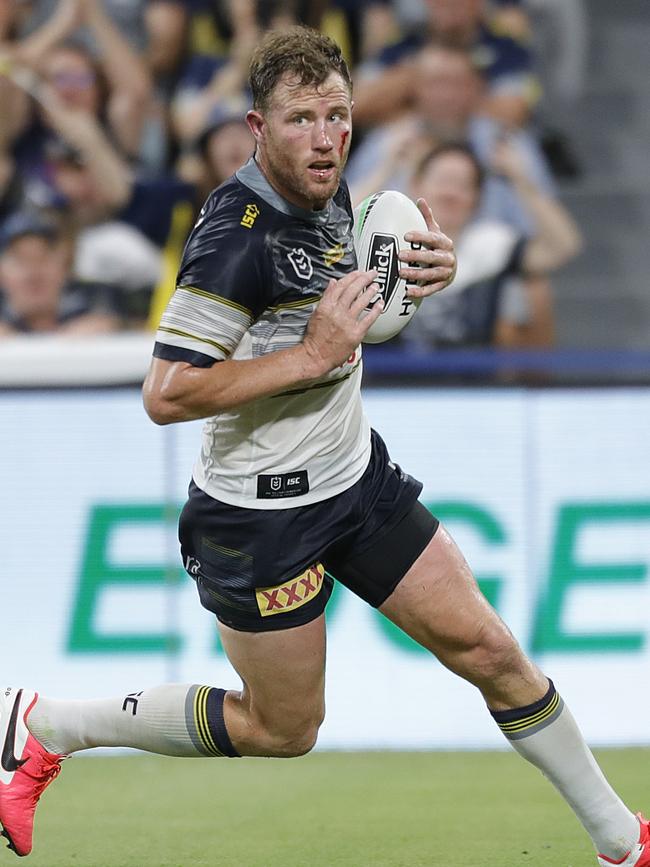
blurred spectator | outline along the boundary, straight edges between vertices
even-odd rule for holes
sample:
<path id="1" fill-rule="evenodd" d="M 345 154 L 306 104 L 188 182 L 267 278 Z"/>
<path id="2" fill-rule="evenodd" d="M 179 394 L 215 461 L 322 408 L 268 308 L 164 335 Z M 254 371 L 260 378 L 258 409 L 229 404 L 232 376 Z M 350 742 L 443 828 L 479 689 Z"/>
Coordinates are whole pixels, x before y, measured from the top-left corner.
<path id="1" fill-rule="evenodd" d="M 475 65 L 483 71 L 488 85 L 485 97 L 485 107 L 496 119 L 510 127 L 524 127 L 529 120 L 531 108 L 539 95 L 529 46 L 520 38 L 496 31 L 493 26 L 486 0 L 426 0 L 427 26 L 384 49 L 371 67 L 366 67 L 366 73 L 360 77 L 355 90 L 355 114 L 358 124 L 367 125 L 385 122 L 410 103 L 413 54 L 425 44 L 433 45 L 437 44 L 464 50 L 472 55 Z"/>
<path id="2" fill-rule="evenodd" d="M 49 155 L 52 178 L 67 224 L 76 238 L 75 273 L 86 279 L 102 279 L 118 287 L 124 309 L 130 319 L 143 320 L 147 317 L 150 296 L 160 280 L 167 280 L 177 266 L 184 241 L 191 224 L 193 212 L 193 188 L 171 176 L 139 179 L 129 175 L 118 176 L 119 158 L 115 152 L 106 155 L 105 160 L 96 161 L 97 151 L 93 155 L 64 144 L 50 147 Z M 117 187 L 110 192 L 106 185 L 107 175 L 100 168 L 109 164 L 113 159 Z"/>
<path id="3" fill-rule="evenodd" d="M 168 94 L 188 50 L 189 33 L 192 3 L 185 0 L 148 0 L 144 8 L 144 17 L 146 33 L 146 54 L 147 64 L 155 81 L 161 85 L 164 93 Z"/>
<path id="4" fill-rule="evenodd" d="M 260 35 L 256 3 L 252 0 L 240 0 L 229 5 L 229 21 L 232 31 L 228 58 L 211 55 L 198 55 L 193 58 L 181 79 L 171 107 L 173 127 L 175 133 L 181 142 L 191 143 L 196 141 L 206 127 L 212 111 L 222 102 L 248 102 L 247 78 L 249 62 Z"/>
<path id="5" fill-rule="evenodd" d="M 125 312 L 132 318 L 143 320 L 147 317 L 149 298 L 164 269 L 163 256 L 169 252 L 167 272 L 175 267 L 192 218 L 193 191 L 185 184 L 172 177 L 136 178 L 91 113 L 66 104 L 55 89 L 45 84 L 24 82 L 31 90 L 49 127 L 58 135 L 46 142 L 42 166 L 42 184 L 45 189 L 39 192 L 34 183 L 28 185 L 26 196 L 29 203 L 61 212 L 70 231 L 77 241 L 77 253 L 73 264 L 80 275 L 92 279 L 110 280 L 121 291 Z M 106 260 L 116 240 L 110 269 L 106 267 Z"/>
<path id="6" fill-rule="evenodd" d="M 237 0 L 227 2 L 199 4 L 205 6 L 201 17 L 204 30 L 211 31 L 211 36 L 196 41 L 202 48 L 191 56 L 182 71 L 177 89 L 172 102 L 172 119 L 174 132 L 181 142 L 191 143 L 201 135 L 214 108 L 224 102 L 249 101 L 247 82 L 249 61 L 255 46 L 265 30 L 282 28 L 298 22 L 323 29 L 339 41 L 350 57 L 358 33 L 359 11 L 356 3 L 348 0 Z"/>
<path id="7" fill-rule="evenodd" d="M 495 147 L 505 134 L 516 149 L 531 181 L 549 195 L 554 195 L 554 183 L 539 145 L 529 132 L 521 130 L 507 132 L 494 118 L 479 112 L 485 84 L 469 53 L 462 49 L 442 46 L 429 46 L 419 52 L 412 66 L 410 87 L 413 95 L 413 108 L 392 124 L 377 128 L 368 134 L 349 160 L 347 176 L 355 203 L 380 188 L 398 189 L 406 193 L 408 180 L 414 168 L 425 153 L 437 145 L 450 140 L 466 140 L 485 168 L 489 168 Z M 521 232 L 530 232 L 532 227 L 524 204 L 508 180 L 489 172 L 483 188 L 481 211 L 483 216 L 507 222 Z"/>
<path id="8" fill-rule="evenodd" d="M 511 180 L 534 218 L 535 234 L 527 239 L 505 224 L 491 220 L 477 219 L 477 210 L 484 174 L 482 166 L 467 145 L 451 143 L 441 146 L 425 157 L 412 178 L 411 195 L 427 199 L 443 231 L 454 240 L 458 261 L 457 277 L 448 289 L 426 301 L 404 335 L 404 341 L 425 348 L 444 346 L 496 343 L 505 344 L 540 343 L 535 315 L 547 330 L 552 302 L 549 292 L 544 305 L 539 302 L 540 284 L 537 278 L 563 265 L 579 251 L 581 240 L 579 230 L 565 209 L 531 183 L 515 148 L 505 141 L 500 143 L 493 157 L 493 169 Z M 521 283 L 513 282 L 511 276 L 534 277 L 535 304 L 530 304 Z"/>
<path id="9" fill-rule="evenodd" d="M 209 192 L 235 173 L 248 159 L 254 151 L 254 140 L 244 117 L 245 111 L 230 106 L 220 105 L 213 109 L 206 128 L 200 137 L 196 150 L 182 158 L 179 164 L 179 172 L 184 179 L 196 187 L 198 194 L 198 202 L 202 204 Z"/>
<path id="10" fill-rule="evenodd" d="M 148 0 L 101 0 L 103 9 L 109 18 L 111 22 L 139 53 L 145 49 L 147 42 L 145 15 Z M 29 14 L 23 14 L 20 29 L 21 39 L 29 36 L 35 31 L 41 28 L 46 22 L 50 21 L 62 4 L 60 0 L 29 0 L 22 4 Z M 85 32 L 82 36 L 90 49 L 94 40 L 92 34 Z"/>
<path id="11" fill-rule="evenodd" d="M 28 213 L 16 213 L 5 223 L 0 234 L 0 338 L 22 333 L 96 334 L 114 331 L 119 325 L 119 319 L 112 292 L 109 287 L 71 281 L 68 252 L 61 233 L 55 227 Z"/>
<path id="12" fill-rule="evenodd" d="M 10 81 L 0 71 L 0 105 L 5 108 L 0 110 L 0 115 L 7 114 L 4 124 L 0 116 L 0 222 L 21 204 L 24 194 L 22 178 L 11 150 L 11 146 L 14 136 L 22 126 L 28 111 L 28 103 L 21 91 L 14 87 Z"/>
<path id="13" fill-rule="evenodd" d="M 60 0 L 50 17 L 26 38 L 11 47 L 10 57 L 16 65 L 29 67 L 57 92 L 61 100 L 70 107 L 86 112 L 103 124 L 118 147 L 131 158 L 137 158 L 141 144 L 143 128 L 150 107 L 151 83 L 145 64 L 110 19 L 99 0 Z M 87 28 L 96 46 L 96 55 L 80 41 L 71 38 L 81 27 Z"/>
<path id="14" fill-rule="evenodd" d="M 545 96 L 567 105 L 582 95 L 586 78 L 588 46 L 588 15 L 585 0 L 495 0 L 491 0 L 496 7 L 495 24 L 511 33 L 519 33 L 522 38 L 529 39 L 535 45 Z"/>
<path id="15" fill-rule="evenodd" d="M 555 176 L 559 178 L 577 178 L 582 171 L 581 161 L 572 141 L 558 122 L 558 118 L 571 117 L 576 100 L 583 96 L 587 73 L 588 43 L 588 21 L 585 0 L 490 0 L 495 8 L 494 21 L 496 27 L 518 35 L 533 45 L 537 62 L 536 66 L 541 80 L 544 98 L 536 108 L 534 122 L 543 149 Z"/>

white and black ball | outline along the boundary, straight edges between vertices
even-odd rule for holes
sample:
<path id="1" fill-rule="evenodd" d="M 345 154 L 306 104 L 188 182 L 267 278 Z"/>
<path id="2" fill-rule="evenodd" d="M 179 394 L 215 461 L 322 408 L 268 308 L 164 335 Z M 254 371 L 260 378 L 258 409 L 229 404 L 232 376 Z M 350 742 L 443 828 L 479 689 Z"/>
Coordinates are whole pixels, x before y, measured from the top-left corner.
<path id="1" fill-rule="evenodd" d="M 409 243 L 404 240 L 404 235 L 410 231 L 427 231 L 426 221 L 414 202 L 402 193 L 390 190 L 377 192 L 363 200 L 354 210 L 354 240 L 359 270 L 377 269 L 378 273 L 376 280 L 377 294 L 371 302 L 370 307 L 382 297 L 384 304 L 384 309 L 364 338 L 364 343 L 381 343 L 393 337 L 401 331 L 414 316 L 422 299 L 407 298 L 406 289 L 407 281 L 399 276 L 401 261 L 398 257 L 400 249 L 408 248 Z M 421 244 L 411 243 L 412 249 L 419 249 Z"/>

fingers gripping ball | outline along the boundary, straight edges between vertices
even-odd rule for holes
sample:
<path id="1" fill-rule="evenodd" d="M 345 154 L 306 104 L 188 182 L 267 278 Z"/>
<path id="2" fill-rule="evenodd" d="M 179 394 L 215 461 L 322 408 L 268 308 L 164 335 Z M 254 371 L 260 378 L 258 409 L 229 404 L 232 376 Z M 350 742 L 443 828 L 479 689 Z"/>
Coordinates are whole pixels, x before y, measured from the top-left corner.
<path id="1" fill-rule="evenodd" d="M 425 219 L 415 203 L 402 193 L 395 191 L 380 191 L 370 196 L 360 203 L 354 211 L 354 240 L 359 269 L 364 270 L 377 270 L 378 275 L 375 281 L 377 293 L 370 306 L 383 297 L 384 309 L 376 322 L 371 326 L 364 339 L 364 343 L 381 343 L 398 334 L 414 316 L 422 299 L 412 299 L 407 296 L 407 281 L 399 276 L 400 262 L 398 255 L 400 249 L 408 246 L 403 237 L 409 231 L 428 231 Z M 420 244 L 411 244 L 412 248 L 419 249 Z"/>

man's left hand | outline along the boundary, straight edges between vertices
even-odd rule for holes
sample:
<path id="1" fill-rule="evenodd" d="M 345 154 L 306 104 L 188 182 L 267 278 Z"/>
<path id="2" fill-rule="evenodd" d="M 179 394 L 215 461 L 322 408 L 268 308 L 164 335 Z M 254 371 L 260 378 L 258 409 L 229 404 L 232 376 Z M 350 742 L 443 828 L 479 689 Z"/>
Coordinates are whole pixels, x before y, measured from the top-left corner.
<path id="1" fill-rule="evenodd" d="M 418 207 L 425 219 L 428 231 L 411 231 L 406 233 L 404 238 L 407 242 L 421 245 L 421 249 L 402 249 L 399 254 L 399 258 L 404 265 L 400 269 L 400 276 L 407 280 L 407 295 L 411 298 L 422 298 L 443 290 L 452 282 L 456 273 L 456 258 L 452 240 L 441 231 L 426 200 L 421 198 L 416 201 Z"/>

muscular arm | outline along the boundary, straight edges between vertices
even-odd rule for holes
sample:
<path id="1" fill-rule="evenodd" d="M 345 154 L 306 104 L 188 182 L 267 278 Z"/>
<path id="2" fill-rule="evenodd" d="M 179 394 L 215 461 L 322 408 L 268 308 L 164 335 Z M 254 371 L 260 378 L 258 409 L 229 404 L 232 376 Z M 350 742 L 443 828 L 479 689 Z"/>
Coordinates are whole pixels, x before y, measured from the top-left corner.
<path id="1" fill-rule="evenodd" d="M 315 378 L 319 375 L 302 345 L 282 350 L 255 359 L 222 361 L 209 368 L 199 368 L 184 362 L 153 358 L 143 389 L 144 406 L 151 419 L 159 425 L 208 417 L 225 410 L 265 397 Z"/>
<path id="2" fill-rule="evenodd" d="M 357 347 L 383 308 L 377 303 L 364 318 L 358 318 L 376 291 L 371 282 L 376 277 L 376 271 L 352 273 L 338 281 L 331 281 L 311 319 L 303 343 L 289 349 L 279 350 L 258 358 L 217 362 L 211 368 L 199 368 L 184 362 L 154 358 L 143 386 L 143 398 L 145 409 L 152 420 L 160 425 L 212 416 L 219 412 L 263 398 L 320 377 L 342 364 Z"/>

